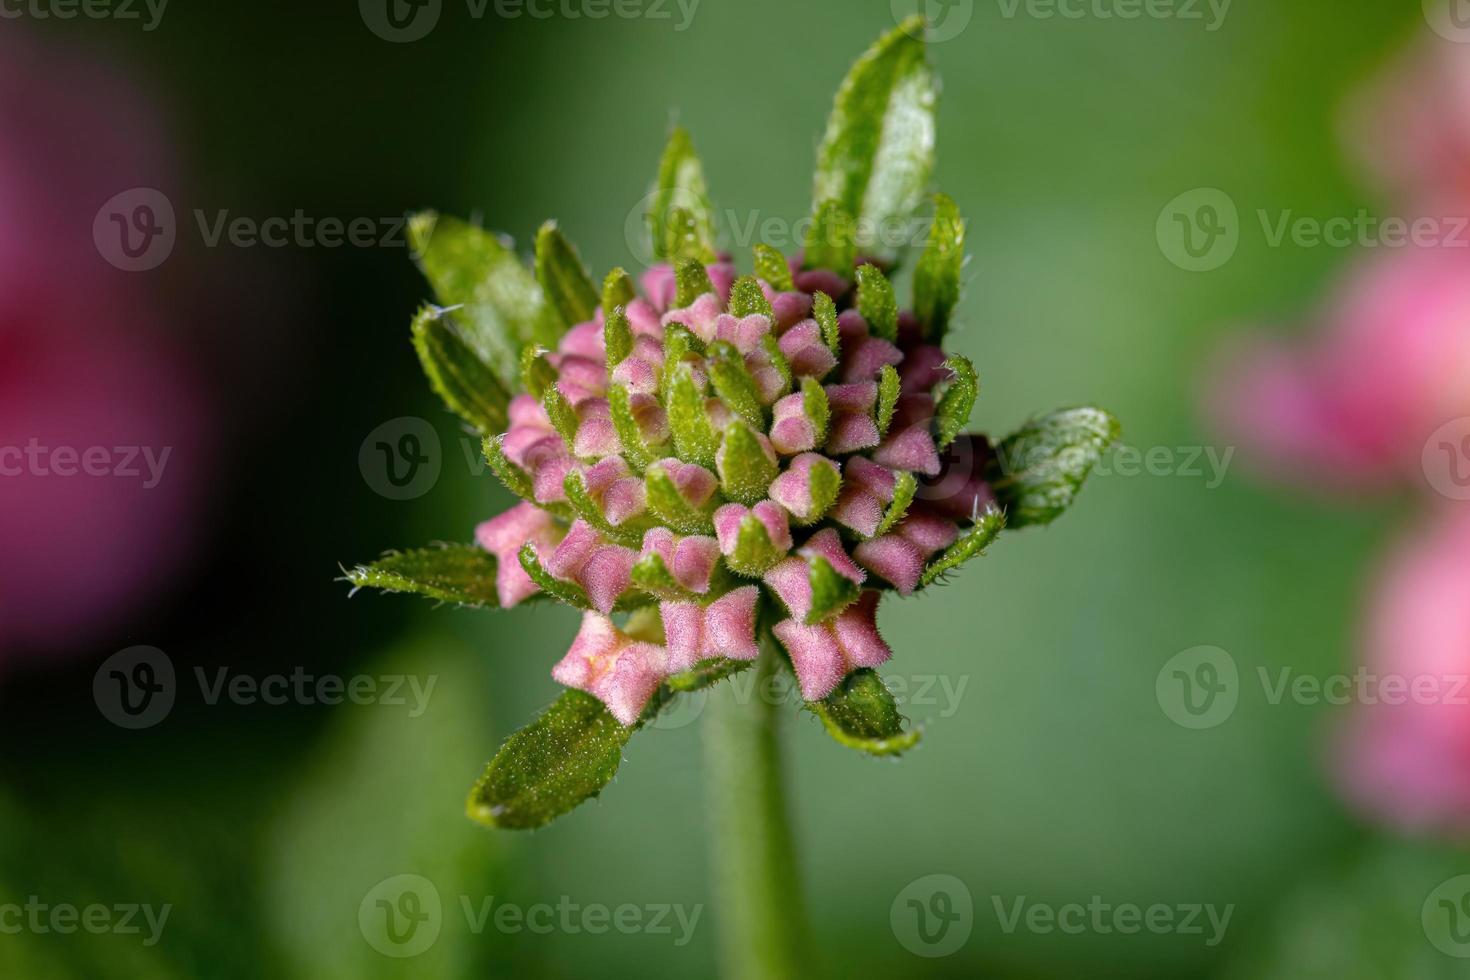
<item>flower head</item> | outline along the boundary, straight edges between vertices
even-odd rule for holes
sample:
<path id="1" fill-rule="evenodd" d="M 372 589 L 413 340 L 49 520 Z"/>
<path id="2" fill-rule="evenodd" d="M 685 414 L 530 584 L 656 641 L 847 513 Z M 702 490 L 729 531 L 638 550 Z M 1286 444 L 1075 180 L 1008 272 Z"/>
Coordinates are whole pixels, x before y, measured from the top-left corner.
<path id="1" fill-rule="evenodd" d="M 802 697 L 838 742 L 876 754 L 897 754 L 918 741 L 875 669 L 894 655 L 876 625 L 883 594 L 912 595 L 983 552 L 1002 528 L 1049 522 L 1065 509 L 1118 428 L 1098 409 L 1073 409 L 1035 419 L 1003 441 L 964 433 L 979 390 L 976 370 L 943 344 L 960 299 L 965 227 L 953 202 L 939 194 L 913 277 L 913 302 L 903 310 L 887 273 L 895 262 L 859 229 L 903 223 L 923 200 L 933 155 L 934 76 L 923 55 L 922 23 L 915 18 L 881 40 L 856 64 L 839 94 L 818 166 L 818 196 L 804 252 L 789 259 L 765 243 L 754 246 L 750 273 L 716 250 L 703 170 L 687 135 L 676 129 L 660 163 L 648 217 L 656 265 L 637 277 L 615 268 L 598 287 L 554 222 L 541 227 L 529 271 L 500 237 L 432 213 L 411 222 L 415 251 L 441 305 L 425 306 L 413 323 L 414 344 L 432 384 L 451 409 L 484 434 L 487 462 L 520 503 L 479 526 L 475 545 L 399 553 L 349 573 L 351 582 L 483 606 L 553 599 L 583 610 L 582 628 L 551 675 L 569 689 L 539 720 L 509 740 L 472 795 L 471 813 L 498 826 L 539 826 L 600 790 L 615 772 L 623 739 L 677 696 L 708 686 L 762 658 L 791 669 Z"/>

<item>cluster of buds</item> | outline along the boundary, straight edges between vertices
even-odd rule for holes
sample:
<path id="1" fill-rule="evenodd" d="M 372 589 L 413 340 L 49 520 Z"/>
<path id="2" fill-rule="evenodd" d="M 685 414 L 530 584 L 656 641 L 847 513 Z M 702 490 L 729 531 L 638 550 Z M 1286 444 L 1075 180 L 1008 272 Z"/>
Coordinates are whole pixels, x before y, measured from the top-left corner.
<path id="1" fill-rule="evenodd" d="M 527 500 L 478 527 L 476 541 L 498 558 L 498 602 L 507 608 L 543 591 L 585 609 L 580 635 L 552 674 L 559 682 L 595 694 L 624 725 L 634 724 L 660 682 L 714 657 L 753 661 L 758 652 L 757 623 L 764 608 L 808 701 L 824 699 L 854 668 L 879 666 L 892 655 L 875 624 L 880 589 L 913 592 L 932 557 L 955 543 L 965 522 L 989 512 L 995 499 L 982 476 L 983 439 L 966 439 L 963 452 L 946 457 L 976 398 L 975 372 L 966 358 L 946 355 L 912 312 L 899 312 L 892 285 L 877 264 L 861 263 L 850 278 L 790 261 L 764 247 L 757 249 L 757 275 L 739 276 L 729 261 L 656 266 L 642 277 L 640 294 L 622 269 L 608 276 L 596 315 L 567 329 L 555 351 L 528 347 L 521 366 L 524 390 L 509 402 L 510 430 L 486 443 L 493 469 Z M 636 639 L 612 623 L 613 611 L 637 610 L 637 628 L 659 642 Z"/>
<path id="2" fill-rule="evenodd" d="M 973 364 L 943 348 L 961 296 L 965 228 L 954 202 L 940 194 L 912 278 L 912 304 L 902 311 L 889 275 L 894 263 L 871 229 L 906 225 L 926 199 L 933 162 L 937 81 L 923 51 L 924 21 L 916 16 L 883 37 L 856 62 L 838 92 L 817 162 L 813 217 L 803 253 L 790 260 L 766 244 L 755 245 L 751 275 L 717 251 L 703 168 L 686 133 L 676 128 L 663 154 L 647 214 L 655 264 L 638 278 L 614 269 L 599 288 L 554 222 L 541 227 L 529 269 L 507 241 L 473 225 L 425 212 L 410 223 L 417 258 L 438 299 L 413 320 L 413 343 L 432 386 L 453 411 L 482 434 L 489 468 L 522 502 L 476 528 L 475 543 L 393 553 L 347 573 L 351 583 L 476 606 L 506 607 L 549 598 L 582 610 L 581 630 L 551 675 L 568 689 L 538 719 L 508 739 L 470 795 L 469 814 L 496 827 L 539 827 L 600 792 L 617 770 L 625 740 L 678 697 L 712 685 L 757 660 L 763 673 L 789 667 L 806 702 L 837 742 L 871 754 L 900 754 L 919 739 L 875 669 L 893 656 L 875 621 L 883 593 L 913 594 L 983 552 L 1002 529 L 1048 523 L 1066 509 L 1118 430 L 1111 415 L 1090 407 L 1050 413 L 996 442 L 964 432 L 979 389 Z"/>

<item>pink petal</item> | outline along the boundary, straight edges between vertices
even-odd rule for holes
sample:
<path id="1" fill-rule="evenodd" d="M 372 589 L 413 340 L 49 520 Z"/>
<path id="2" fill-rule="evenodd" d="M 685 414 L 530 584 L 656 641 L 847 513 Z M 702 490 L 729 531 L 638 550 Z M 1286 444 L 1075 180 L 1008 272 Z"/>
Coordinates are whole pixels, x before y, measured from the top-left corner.
<path id="1" fill-rule="evenodd" d="M 899 365 L 904 357 L 897 347 L 884 339 L 873 337 L 862 337 L 850 343 L 843 342 L 842 380 L 846 383 L 875 379 L 883 365 Z"/>
<path id="2" fill-rule="evenodd" d="M 704 640 L 707 656 L 723 656 L 743 660 L 755 660 L 759 652 L 755 637 L 756 611 L 759 587 L 751 585 L 735 589 L 710 605 L 706 610 Z"/>
<path id="3" fill-rule="evenodd" d="M 786 471 L 776 478 L 770 489 L 770 498 L 804 520 L 814 516 L 811 488 L 811 473 L 816 466 L 826 466 L 840 473 L 840 468 L 832 461 L 815 453 L 804 453 L 793 458 Z"/>
<path id="4" fill-rule="evenodd" d="M 779 598 L 796 620 L 803 621 L 811 610 L 812 595 L 809 567 L 804 558 L 793 556 L 781 561 L 767 571 L 762 580 Z"/>
<path id="5" fill-rule="evenodd" d="M 877 606 L 880 595 L 877 591 L 865 590 L 857 600 L 837 617 L 832 627 L 837 641 L 843 650 L 849 668 L 867 667 L 875 668 L 888 661 L 892 655 L 891 650 L 878 632 L 875 620 Z"/>
<path id="6" fill-rule="evenodd" d="M 760 349 L 762 338 L 771 332 L 771 321 L 762 314 L 752 314 L 739 318 L 726 314 L 721 314 L 715 321 L 715 339 L 732 344 L 741 354 L 747 354 Z"/>
<path id="7" fill-rule="evenodd" d="M 669 567 L 676 580 L 686 588 L 703 594 L 709 590 L 711 578 L 720 555 L 719 543 L 715 538 L 706 536 L 688 536 L 679 541 L 675 547 Z"/>
<path id="8" fill-rule="evenodd" d="M 775 316 L 776 329 L 778 333 L 783 333 L 810 315 L 813 303 L 812 296 L 804 292 L 794 291 L 776 293 L 769 297 Z"/>
<path id="9" fill-rule="evenodd" d="M 854 556 L 858 564 L 891 583 L 904 595 L 911 594 L 920 581 L 925 563 L 925 556 L 915 544 L 895 531 L 869 541 L 861 542 L 854 550 Z"/>
<path id="10" fill-rule="evenodd" d="M 605 351 L 603 333 L 603 325 L 599 314 L 598 319 L 577 324 L 568 330 L 563 336 L 558 345 L 558 350 L 561 354 L 597 362 L 605 361 Z"/>
<path id="11" fill-rule="evenodd" d="M 872 453 L 873 460 L 890 468 L 937 476 L 941 468 L 938 452 L 932 437 L 926 428 L 916 426 L 896 431 L 892 431 L 882 445 Z"/>
<path id="12" fill-rule="evenodd" d="M 827 560 L 838 574 L 842 575 L 855 583 L 861 584 L 867 577 L 848 555 L 843 546 L 838 532 L 831 528 L 826 528 L 813 535 L 797 553 L 803 556 L 819 555 Z"/>
<path id="13" fill-rule="evenodd" d="M 829 432 L 825 447 L 826 452 L 834 454 L 847 454 L 879 445 L 881 437 L 875 421 L 871 416 L 864 412 L 836 412 L 829 423 Z"/>
<path id="14" fill-rule="evenodd" d="M 566 536 L 549 556 L 542 558 L 543 566 L 549 574 L 558 579 L 573 581 L 576 574 L 586 563 L 603 543 L 600 533 L 584 520 L 578 519 L 571 526 Z"/>
<path id="15" fill-rule="evenodd" d="M 790 654 L 803 698 L 807 701 L 818 701 L 829 695 L 845 677 L 847 671 L 841 650 L 827 625 L 806 626 L 794 619 L 788 619 L 774 625 L 773 632 Z"/>

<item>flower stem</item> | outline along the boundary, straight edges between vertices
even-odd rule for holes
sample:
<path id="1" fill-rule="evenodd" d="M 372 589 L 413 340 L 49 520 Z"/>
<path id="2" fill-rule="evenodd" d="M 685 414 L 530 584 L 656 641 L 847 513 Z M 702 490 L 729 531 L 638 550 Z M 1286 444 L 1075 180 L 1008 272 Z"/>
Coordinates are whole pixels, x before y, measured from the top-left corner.
<path id="1" fill-rule="evenodd" d="M 707 794 L 722 977 L 728 980 L 781 980 L 811 974 L 807 928 L 783 781 L 777 698 L 770 696 L 772 680 L 781 670 L 780 657 L 767 634 L 754 669 L 711 693 L 704 726 Z M 749 697 L 735 696 L 747 690 Z"/>

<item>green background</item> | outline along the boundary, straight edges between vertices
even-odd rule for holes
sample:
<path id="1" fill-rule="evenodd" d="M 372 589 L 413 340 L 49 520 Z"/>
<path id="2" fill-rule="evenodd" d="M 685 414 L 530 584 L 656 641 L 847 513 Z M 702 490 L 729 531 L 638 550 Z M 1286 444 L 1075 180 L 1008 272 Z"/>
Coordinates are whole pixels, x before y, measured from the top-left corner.
<path id="1" fill-rule="evenodd" d="M 275 308 L 256 337 L 266 383 L 222 392 L 249 425 L 230 437 L 207 550 L 190 581 L 116 637 L 70 662 L 13 673 L 0 688 L 0 898 L 173 903 L 163 942 L 144 950 L 135 937 L 0 936 L 0 965 L 23 977 L 224 977 L 699 976 L 714 969 L 715 911 L 707 906 L 688 946 L 667 935 L 469 933 L 457 901 L 709 904 L 697 724 L 641 733 L 604 797 L 536 834 L 491 834 L 463 818 L 463 794 L 502 738 L 556 696 L 548 671 L 577 628 L 571 611 L 541 608 L 494 614 L 444 610 L 404 597 L 348 596 L 337 567 L 397 546 L 468 538 L 473 525 L 509 503 L 492 478 L 465 465 L 457 423 L 427 394 L 407 340 L 408 317 L 426 292 L 403 248 L 204 250 L 197 237 L 159 274 L 224 306 L 264 290 Z M 1344 942 L 1356 932 L 1342 915 L 1315 924 L 1288 895 L 1384 846 L 1342 813 L 1322 777 L 1334 709 L 1265 701 L 1255 667 L 1325 673 L 1348 668 L 1370 564 L 1409 520 L 1407 500 L 1336 509 L 1258 486 L 1237 459 L 1221 487 L 1192 476 L 1099 476 L 1056 526 L 1004 539 L 946 589 L 884 607 L 880 623 L 897 653 L 887 673 L 966 684 L 957 706 L 911 705 L 925 742 L 899 763 L 860 758 L 827 739 L 811 716 L 792 711 L 787 729 L 799 851 L 821 956 L 834 975 L 1207 977 L 1311 927 Z M 1037 19 L 978 1 L 967 29 L 931 49 L 942 78 L 937 180 L 970 220 L 968 286 L 952 346 L 975 361 L 982 383 L 976 426 L 1006 432 L 1034 412 L 1081 402 L 1108 407 L 1135 448 L 1220 446 L 1200 421 L 1199 390 L 1214 346 L 1246 322 L 1297 318 L 1351 256 L 1342 250 L 1267 246 L 1256 210 L 1330 217 L 1384 205 L 1345 172 L 1335 126 L 1343 95 L 1423 24 L 1415 8 L 1360 2 L 1236 0 L 1218 32 L 1198 21 Z M 252 215 L 389 216 L 422 207 L 476 216 L 525 244 L 542 219 L 555 216 L 595 270 L 634 262 L 625 233 L 672 119 L 691 130 L 722 210 L 790 221 L 805 215 L 816 140 L 846 65 L 895 19 L 885 3 L 701 0 L 686 32 L 672 19 L 472 18 L 454 1 L 426 40 L 394 46 L 368 32 L 351 3 L 170 6 L 158 30 L 82 21 L 42 25 L 45 39 L 121 60 L 146 78 L 177 137 L 184 179 L 175 206 Z M 180 670 L 437 675 L 430 708 L 205 705 L 190 683 L 166 722 L 141 733 L 112 729 L 90 703 L 91 672 L 106 654 L 136 642 L 163 647 Z M 1225 943 L 1209 949 L 1200 936 L 1005 933 L 991 903 L 1089 901 L 1235 905 Z M 1227 649 L 1247 680 L 1239 708 L 1223 726 L 1194 732 L 1171 723 L 1155 699 L 1155 674 L 1174 653 L 1205 643 Z M 1226 190 L 1242 212 L 1242 245 L 1222 269 L 1190 274 L 1169 263 L 1155 238 L 1155 218 L 1172 197 L 1199 186 Z M 358 903 L 379 880 L 403 872 L 429 877 L 446 902 L 440 940 L 414 960 L 379 956 L 357 930 Z M 908 882 L 936 872 L 960 877 L 975 900 L 974 934 L 956 955 L 934 960 L 912 956 L 890 930 L 890 905 Z M 362 437 L 388 418 L 430 418 L 446 450 L 435 489 L 407 503 L 377 496 L 356 469 Z M 1414 904 L 1393 940 L 1425 946 Z M 1465 868 L 1429 857 L 1431 884 Z"/>

